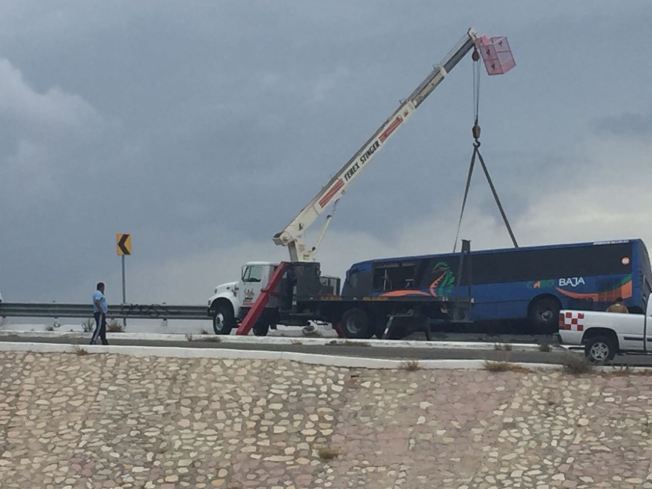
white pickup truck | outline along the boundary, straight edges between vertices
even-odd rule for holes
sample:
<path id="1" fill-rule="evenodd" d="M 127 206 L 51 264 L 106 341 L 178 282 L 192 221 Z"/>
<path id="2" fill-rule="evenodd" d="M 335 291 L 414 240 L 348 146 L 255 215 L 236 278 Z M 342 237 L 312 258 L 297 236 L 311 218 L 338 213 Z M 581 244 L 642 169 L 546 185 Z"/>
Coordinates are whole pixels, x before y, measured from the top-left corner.
<path id="1" fill-rule="evenodd" d="M 584 346 L 586 357 L 593 362 L 602 363 L 612 360 L 617 353 L 650 353 L 652 348 L 652 301 L 649 300 L 646 314 L 634 314 L 569 310 L 560 310 L 559 323 L 559 333 L 562 344 L 570 346 Z"/>

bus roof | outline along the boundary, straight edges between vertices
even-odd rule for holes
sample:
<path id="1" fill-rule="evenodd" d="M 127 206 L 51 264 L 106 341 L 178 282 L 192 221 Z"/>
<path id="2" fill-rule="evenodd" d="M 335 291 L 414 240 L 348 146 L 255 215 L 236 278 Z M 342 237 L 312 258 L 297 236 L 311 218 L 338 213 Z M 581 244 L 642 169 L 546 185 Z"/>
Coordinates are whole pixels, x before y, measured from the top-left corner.
<path id="1" fill-rule="evenodd" d="M 566 244 L 543 245 L 514 248 L 502 248 L 494 249 L 472 250 L 470 254 L 486 254 L 495 253 L 516 252 L 538 250 L 595 246 L 602 246 L 606 245 L 628 243 L 627 242 L 644 244 L 639 237 L 634 239 L 628 239 L 604 241 L 587 242 Z M 383 258 L 367 260 L 355 263 L 351 267 L 359 267 L 373 263 L 404 261 L 420 259 L 426 259 L 438 257 L 447 257 L 458 256 L 459 252 L 454 253 L 446 253 L 397 257 Z"/>

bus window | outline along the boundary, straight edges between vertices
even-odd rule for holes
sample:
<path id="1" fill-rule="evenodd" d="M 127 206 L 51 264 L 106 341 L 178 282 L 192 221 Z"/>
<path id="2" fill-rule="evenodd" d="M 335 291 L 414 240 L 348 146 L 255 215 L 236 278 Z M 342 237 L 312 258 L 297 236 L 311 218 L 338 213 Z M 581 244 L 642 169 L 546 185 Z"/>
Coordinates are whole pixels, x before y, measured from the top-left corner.
<path id="1" fill-rule="evenodd" d="M 395 290 L 412 289 L 416 287 L 416 267 L 414 263 L 382 263 L 375 266 L 373 277 L 373 290 L 383 292 Z"/>
<path id="2" fill-rule="evenodd" d="M 489 253 L 472 253 L 473 282 L 477 284 L 490 283 L 521 282 L 535 280 L 563 278 L 579 276 L 590 276 L 631 273 L 631 261 L 622 258 L 631 256 L 631 244 L 625 243 L 617 245 L 568 248 L 556 248 L 529 250 L 514 250 Z"/>

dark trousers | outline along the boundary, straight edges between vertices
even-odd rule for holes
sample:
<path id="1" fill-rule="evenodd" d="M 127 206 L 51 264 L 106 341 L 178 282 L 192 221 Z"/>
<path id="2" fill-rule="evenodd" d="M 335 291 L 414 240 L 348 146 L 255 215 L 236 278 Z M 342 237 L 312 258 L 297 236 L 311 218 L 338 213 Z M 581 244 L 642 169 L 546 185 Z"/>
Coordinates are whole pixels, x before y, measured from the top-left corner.
<path id="1" fill-rule="evenodd" d="M 99 338 L 104 346 L 109 344 L 106 338 L 106 315 L 100 312 L 94 313 L 94 315 L 96 326 L 91 339 L 90 344 L 95 344 Z"/>

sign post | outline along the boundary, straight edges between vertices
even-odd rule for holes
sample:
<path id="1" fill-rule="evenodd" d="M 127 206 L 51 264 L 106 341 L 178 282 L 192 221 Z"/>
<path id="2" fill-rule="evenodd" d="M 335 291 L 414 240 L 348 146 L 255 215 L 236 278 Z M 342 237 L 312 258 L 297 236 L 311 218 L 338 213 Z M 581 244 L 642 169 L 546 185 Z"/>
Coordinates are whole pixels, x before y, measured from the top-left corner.
<path id="1" fill-rule="evenodd" d="M 125 255 L 131 255 L 132 245 L 131 234 L 123 233 L 116 233 L 116 251 L 117 255 L 121 257 L 122 279 L 122 305 L 126 304 L 126 287 L 125 264 Z M 123 324 L 126 328 L 126 318 L 123 318 Z"/>

